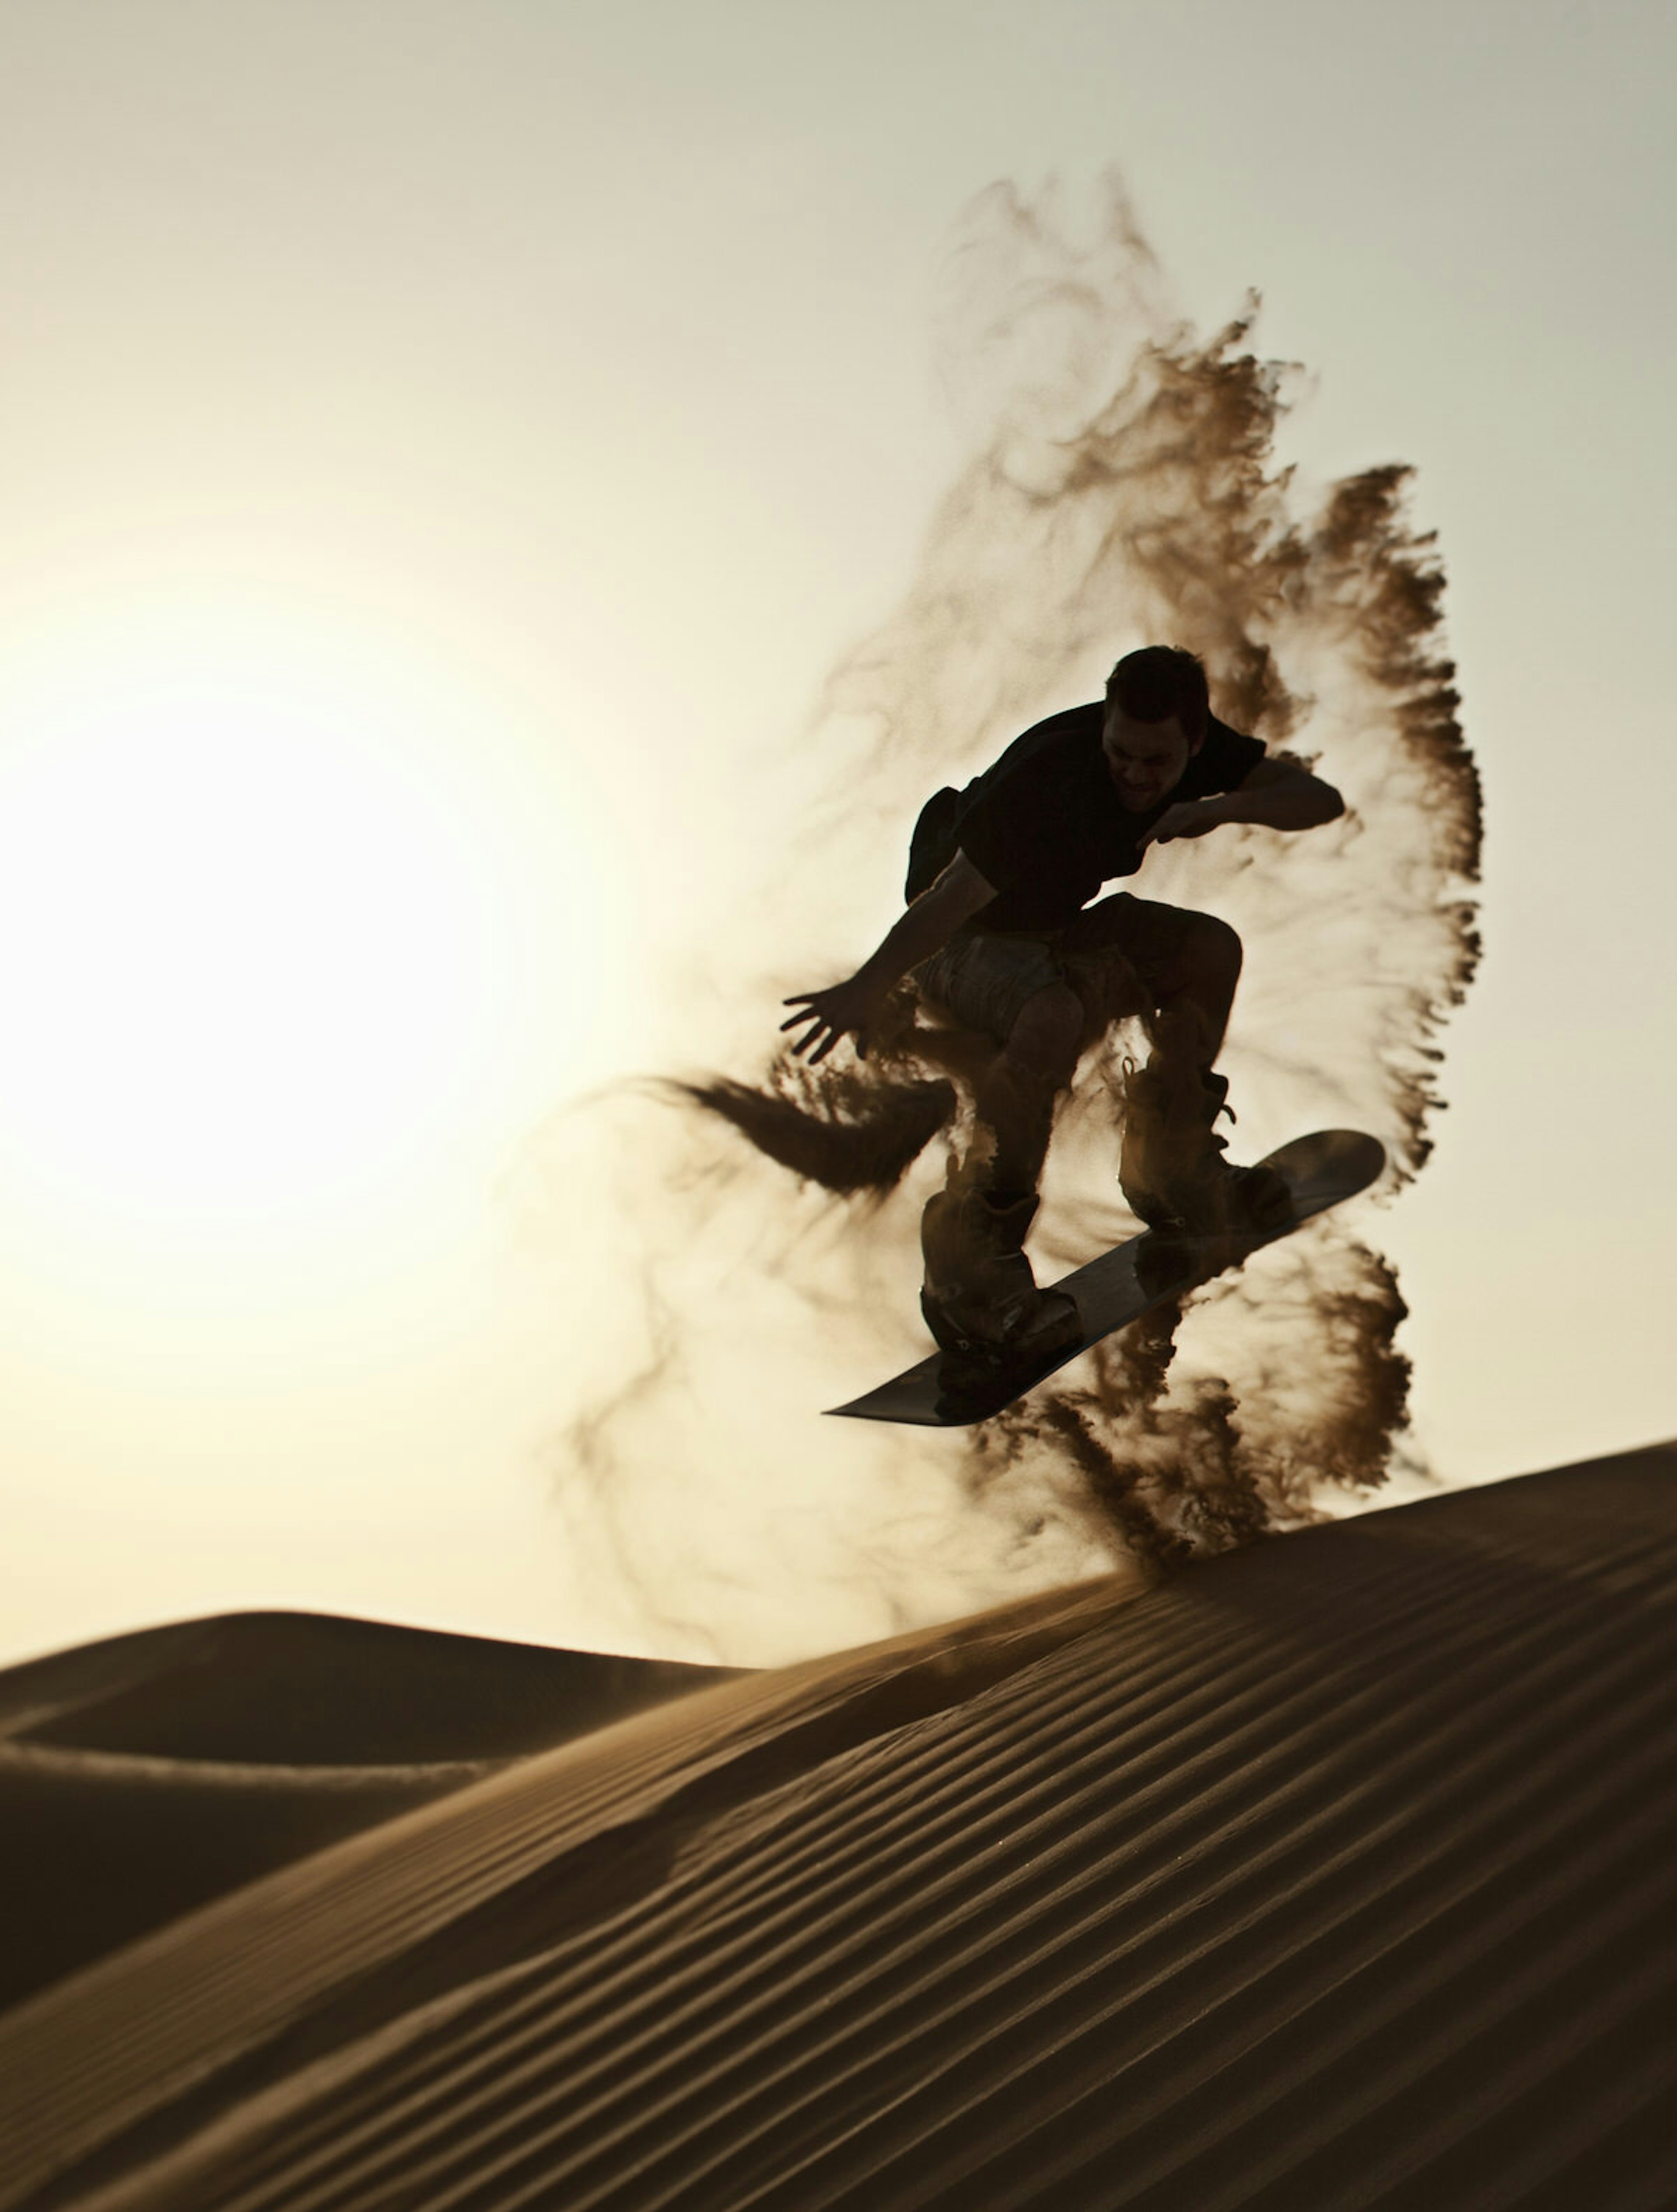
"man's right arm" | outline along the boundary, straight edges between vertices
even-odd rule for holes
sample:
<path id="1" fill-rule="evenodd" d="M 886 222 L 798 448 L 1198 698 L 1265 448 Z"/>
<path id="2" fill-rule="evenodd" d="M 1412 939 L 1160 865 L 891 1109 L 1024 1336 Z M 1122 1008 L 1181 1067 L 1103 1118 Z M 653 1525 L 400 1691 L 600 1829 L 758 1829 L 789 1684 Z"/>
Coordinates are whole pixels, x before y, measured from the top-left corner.
<path id="1" fill-rule="evenodd" d="M 892 987 L 908 971 L 941 948 L 956 930 L 995 897 L 996 890 L 964 854 L 958 851 L 933 884 L 908 906 L 868 960 L 850 978 L 823 991 L 793 994 L 782 1002 L 800 1009 L 781 1025 L 783 1031 L 810 1025 L 791 1047 L 795 1054 L 807 1054 L 812 1065 L 823 1060 L 843 1035 L 854 1035 L 858 1054 L 865 1057 L 867 1030 Z"/>

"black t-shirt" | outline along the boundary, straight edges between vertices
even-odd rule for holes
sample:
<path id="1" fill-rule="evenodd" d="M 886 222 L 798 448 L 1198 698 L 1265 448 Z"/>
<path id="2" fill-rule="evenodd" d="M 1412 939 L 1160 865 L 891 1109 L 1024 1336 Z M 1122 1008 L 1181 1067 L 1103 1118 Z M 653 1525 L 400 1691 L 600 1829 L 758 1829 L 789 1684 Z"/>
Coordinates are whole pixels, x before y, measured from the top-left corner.
<path id="1" fill-rule="evenodd" d="M 954 840 L 998 893 L 969 926 L 981 930 L 1044 930 L 1066 927 L 1109 878 L 1134 874 L 1145 854 L 1139 841 L 1171 805 L 1235 789 L 1265 756 L 1265 744 L 1211 717 L 1204 742 L 1170 793 L 1156 806 L 1138 814 L 1123 806 L 1101 750 L 1105 705 L 1099 701 L 1063 711 L 1030 728 L 959 795 Z"/>

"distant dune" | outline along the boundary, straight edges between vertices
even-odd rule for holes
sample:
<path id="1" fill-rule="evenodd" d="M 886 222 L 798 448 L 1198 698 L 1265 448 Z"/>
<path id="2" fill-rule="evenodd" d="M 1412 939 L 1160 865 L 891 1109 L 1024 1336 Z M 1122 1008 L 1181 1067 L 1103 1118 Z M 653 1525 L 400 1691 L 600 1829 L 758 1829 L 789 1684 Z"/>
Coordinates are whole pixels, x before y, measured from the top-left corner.
<path id="1" fill-rule="evenodd" d="M 663 1700 L 732 1676 L 731 1670 L 532 1647 L 329 1617 L 270 1613 L 204 1620 L 120 1637 L 0 1672 L 0 1879 L 8 1936 L 0 1948 L 0 2007 L 226 1891 L 345 1836 L 477 1779 L 513 1759 L 551 1747 Z"/>
<path id="2" fill-rule="evenodd" d="M 1677 1446 L 1665 1446 L 1290 1534 L 1150 1585 L 1115 1577 L 804 1666 L 688 1688 L 683 1670 L 292 1616 L 234 1618 L 116 1640 L 0 1675 L 9 1905 L 25 1893 L 23 1996 L 0 2016 L 0 2205 L 156 2212 L 499 2212 L 535 2208 L 1064 2208 L 1286 2212 L 1656 2212 L 1677 2198 Z"/>

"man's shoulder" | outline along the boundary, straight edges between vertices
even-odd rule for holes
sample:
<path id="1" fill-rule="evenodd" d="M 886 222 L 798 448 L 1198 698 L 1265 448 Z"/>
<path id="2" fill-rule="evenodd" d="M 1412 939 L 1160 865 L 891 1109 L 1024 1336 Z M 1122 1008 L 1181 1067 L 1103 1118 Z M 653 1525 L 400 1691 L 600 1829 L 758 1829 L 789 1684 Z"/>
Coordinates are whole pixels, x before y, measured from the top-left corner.
<path id="1" fill-rule="evenodd" d="M 1016 742 L 1022 744 L 1032 739 L 1049 743 L 1094 739 L 1098 742 L 1105 711 L 1103 701 L 1084 702 L 1058 711 L 1030 726 Z"/>
<path id="2" fill-rule="evenodd" d="M 1057 763 L 1082 760 L 1091 747 L 1098 747 L 1103 713 L 1103 702 L 1094 702 L 1061 710 L 1030 726 L 1010 744 L 982 781 L 1006 778 L 1034 770 L 1052 769 Z"/>
<path id="3" fill-rule="evenodd" d="M 1182 784 L 1191 795 L 1208 795 L 1236 788 L 1267 754 L 1265 742 L 1241 732 L 1211 714 L 1204 744 L 1191 760 Z"/>

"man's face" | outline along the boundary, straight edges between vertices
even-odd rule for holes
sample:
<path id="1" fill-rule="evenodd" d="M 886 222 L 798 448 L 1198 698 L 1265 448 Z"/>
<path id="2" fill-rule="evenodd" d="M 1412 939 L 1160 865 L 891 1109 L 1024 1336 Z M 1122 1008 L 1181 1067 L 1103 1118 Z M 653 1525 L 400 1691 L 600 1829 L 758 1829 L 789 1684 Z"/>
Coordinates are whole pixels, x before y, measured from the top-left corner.
<path id="1" fill-rule="evenodd" d="M 1106 707 L 1101 742 L 1109 770 L 1124 807 L 1142 813 L 1160 804 L 1178 783 L 1201 741 L 1189 741 L 1176 716 L 1162 722 L 1145 723 L 1128 717 L 1114 701 Z"/>

